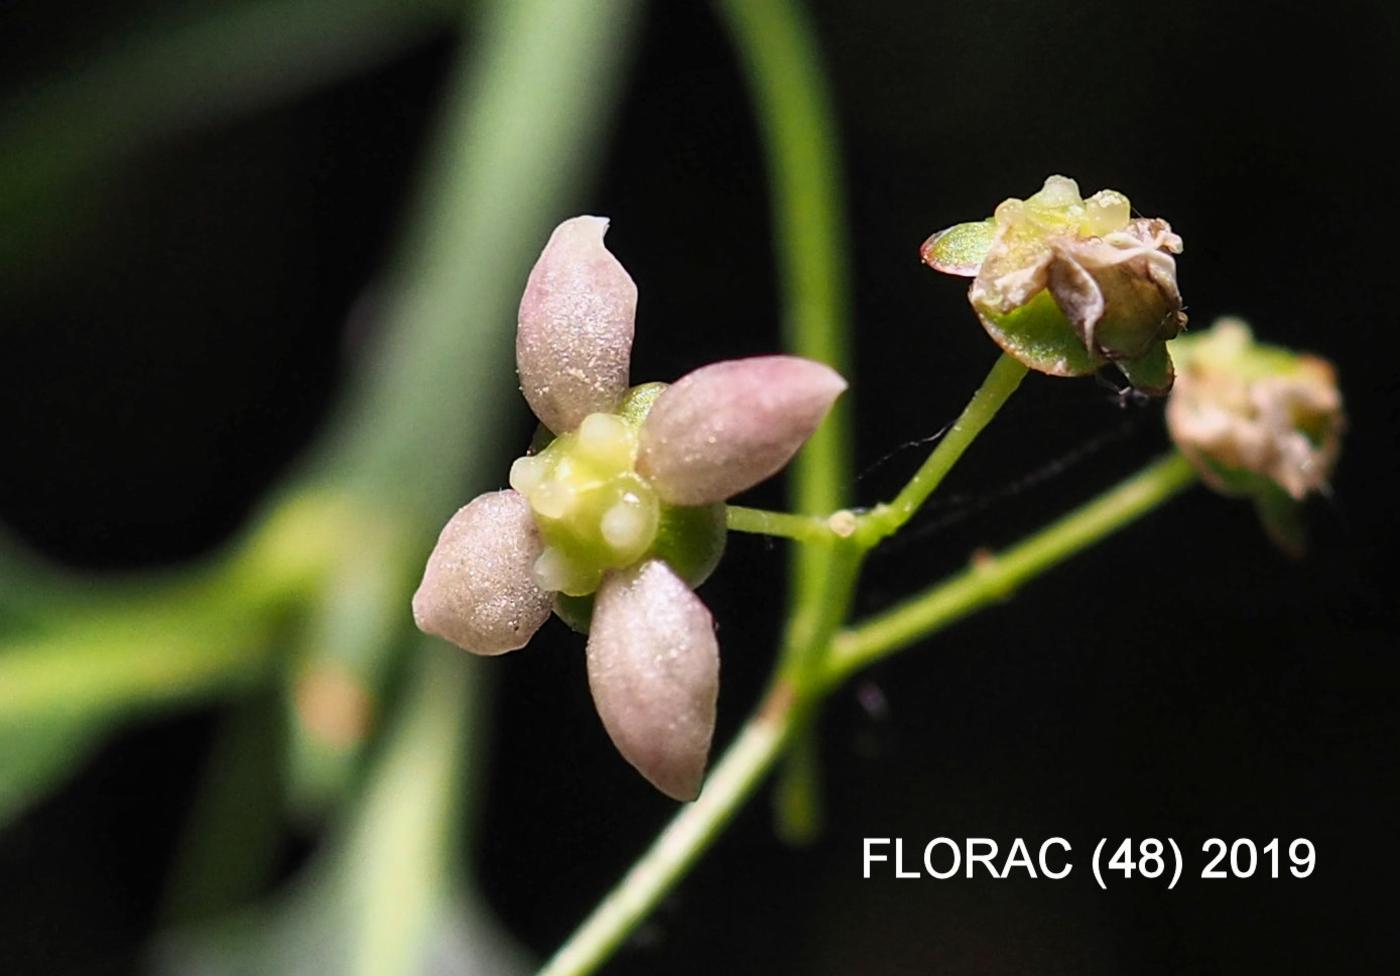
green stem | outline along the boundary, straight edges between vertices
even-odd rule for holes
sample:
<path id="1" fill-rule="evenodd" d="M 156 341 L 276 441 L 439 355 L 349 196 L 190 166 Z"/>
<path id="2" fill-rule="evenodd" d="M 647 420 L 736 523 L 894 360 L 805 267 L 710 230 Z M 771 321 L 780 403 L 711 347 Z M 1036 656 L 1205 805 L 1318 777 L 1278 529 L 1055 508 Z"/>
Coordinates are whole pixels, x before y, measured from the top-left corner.
<path id="1" fill-rule="evenodd" d="M 1071 513 L 1007 550 L 975 561 L 970 567 L 919 595 L 838 635 L 825 665 L 824 684 L 830 689 L 852 673 L 932 634 L 988 604 L 1006 599 L 1022 584 L 1090 546 L 1166 502 L 1196 481 L 1196 471 L 1181 454 L 1173 452 Z"/>
<path id="2" fill-rule="evenodd" d="M 835 114 L 815 35 L 800 4 L 789 0 L 724 0 L 720 7 L 740 56 L 764 140 L 781 277 L 784 343 L 794 353 L 826 363 L 844 374 L 849 372 L 847 245 Z M 806 514 L 829 513 L 843 506 L 852 471 L 848 409 L 839 404 L 799 455 L 792 470 L 795 509 Z"/>
<path id="3" fill-rule="evenodd" d="M 820 837 L 824 821 L 824 809 L 822 801 L 822 769 L 819 738 L 815 728 L 815 704 L 793 717 L 794 734 L 785 754 L 781 773 L 773 790 L 774 827 L 781 841 L 794 846 L 806 846 Z"/>
<path id="4" fill-rule="evenodd" d="M 744 69 L 764 141 L 782 286 L 784 344 L 793 352 L 849 372 L 846 266 L 843 257 L 847 252 L 835 116 L 814 32 L 800 4 L 791 0 L 723 0 L 720 6 Z M 825 516 L 842 507 L 852 476 L 848 409 L 840 401 L 791 465 L 792 507 L 799 513 Z M 837 554 L 822 547 L 797 547 L 791 556 L 793 615 L 785 646 L 785 658 L 817 647 L 813 635 L 825 630 L 826 580 Z"/>
<path id="5" fill-rule="evenodd" d="M 710 846 L 774 764 L 792 733 L 797 704 L 790 688 L 780 683 L 774 687 L 708 778 L 699 799 L 683 807 L 651 846 L 556 954 L 541 969 L 538 976 L 581 976 L 596 971 Z"/>
<path id="6" fill-rule="evenodd" d="M 539 976 L 583 976 L 597 970 L 713 842 L 783 752 L 793 748 L 816 703 L 854 671 L 899 650 L 991 602 L 1008 597 L 1016 587 L 1158 507 L 1195 482 L 1196 472 L 1184 458 L 1173 452 L 1081 508 L 1016 545 L 870 621 L 839 634 L 828 655 L 820 687 L 802 695 L 792 684 L 780 679 L 711 774 L 698 801 L 682 809 L 644 855 L 541 971 Z"/>
<path id="7" fill-rule="evenodd" d="M 743 67 L 765 146 L 775 233 L 782 283 L 783 331 L 787 349 L 850 375 L 847 256 L 839 145 L 835 112 L 815 33 L 800 3 L 793 0 L 723 0 L 720 7 Z M 842 620 L 834 608 L 848 604 L 850 594 L 832 593 L 830 577 L 850 578 L 853 587 L 858 555 L 844 547 L 798 546 L 790 556 L 791 615 L 782 653 L 785 671 L 815 673 L 820 651 Z M 799 513 L 825 516 L 845 506 L 853 475 L 849 405 L 840 401 L 794 461 L 791 471 L 792 508 Z M 800 790 L 815 779 L 802 775 L 785 792 Z M 798 808 L 816 809 L 816 796 L 796 799 Z"/>
<path id="8" fill-rule="evenodd" d="M 820 517 L 777 512 L 760 509 L 730 505 L 727 510 L 727 528 L 732 531 L 780 537 L 808 543 L 830 543 L 835 536 L 827 520 Z"/>
<path id="9" fill-rule="evenodd" d="M 445 464 L 437 477 L 405 478 L 431 458 L 465 458 L 463 418 L 469 418 L 472 460 L 502 464 L 495 444 L 507 416 L 521 407 L 514 394 L 513 327 L 522 281 L 553 226 L 578 209 L 579 184 L 593 172 L 624 70 L 639 3 L 634 0 L 506 0 L 486 5 L 477 43 L 461 61 L 443 101 L 440 127 L 407 232 L 380 297 L 387 329 L 351 381 L 344 409 L 321 457 L 324 473 L 432 525 L 444 520 L 462 502 L 465 475 L 487 480 L 465 461 Z"/>
<path id="10" fill-rule="evenodd" d="M 1027 371 L 1026 367 L 1008 355 L 1002 354 L 963 411 L 913 477 L 890 504 L 882 504 L 862 517 L 857 536 L 864 548 L 872 547 L 907 523 L 939 485 L 953 466 L 1019 386 Z"/>

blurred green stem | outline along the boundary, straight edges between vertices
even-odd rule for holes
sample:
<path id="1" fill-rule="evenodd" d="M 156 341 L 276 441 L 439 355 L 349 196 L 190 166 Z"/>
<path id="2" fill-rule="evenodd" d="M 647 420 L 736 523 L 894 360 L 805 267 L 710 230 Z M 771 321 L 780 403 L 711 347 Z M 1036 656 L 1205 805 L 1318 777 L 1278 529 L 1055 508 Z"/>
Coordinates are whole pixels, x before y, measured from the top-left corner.
<path id="1" fill-rule="evenodd" d="M 815 33 L 801 4 L 795 0 L 725 0 L 719 5 L 743 66 L 765 146 L 781 280 L 784 336 L 790 352 L 826 363 L 844 375 L 851 376 L 848 297 L 847 240 L 836 115 Z M 809 672 L 816 667 L 811 651 L 823 645 L 839 624 L 847 595 L 833 594 L 826 580 L 832 576 L 853 578 L 858 554 L 845 547 L 799 546 L 790 554 L 791 610 L 782 649 L 783 668 Z M 796 459 L 790 473 L 793 509 L 800 514 L 825 516 L 845 506 L 853 477 L 850 407 L 843 399 L 836 406 Z M 814 779 L 804 773 L 787 786 L 789 791 L 803 791 Z M 797 800 L 797 807 L 814 811 L 819 799 L 814 794 Z M 779 819 L 784 836 L 801 839 L 803 831 Z M 814 742 L 800 750 L 810 758 L 816 755 Z"/>
<path id="2" fill-rule="evenodd" d="M 343 525 L 332 508 L 300 495 L 248 538 L 235 554 L 198 573 L 193 580 L 179 580 L 126 594 L 120 600 L 98 599 L 68 608 L 65 617 L 50 628 L 13 635 L 0 646 L 0 731 L 50 719 L 97 721 L 126 711 L 215 696 L 252 684 L 264 676 L 272 660 L 273 638 L 286 616 L 309 597 L 326 568 Z"/>
<path id="3" fill-rule="evenodd" d="M 1158 507 L 1195 482 L 1196 474 L 1187 461 L 1175 452 L 1107 491 L 1100 497 L 999 554 L 983 560 L 894 609 L 841 633 L 825 661 L 820 686 L 803 691 L 782 680 L 771 690 L 715 768 L 696 803 L 684 805 L 658 839 L 545 967 L 539 976 L 581 976 L 596 971 L 707 849 L 792 741 L 813 702 L 828 694 L 857 669 L 928 637 L 993 601 L 1008 598 L 1016 588 Z"/>
<path id="4" fill-rule="evenodd" d="M 348 976 L 427 973 L 433 933 L 450 901 L 452 879 L 461 867 L 460 820 L 467 798 L 464 749 L 481 698 L 471 672 L 476 663 L 457 653 L 445 653 L 436 641 L 424 640 L 419 646 L 407 702 L 353 819 L 337 861 L 340 906 L 350 924 L 342 934 L 353 943 L 344 948 Z"/>
<path id="5" fill-rule="evenodd" d="M 274 873 L 281 846 L 281 836 L 283 725 L 280 704 L 275 695 L 265 692 L 231 704 L 225 711 L 178 846 L 161 911 L 165 926 L 187 924 L 215 916 L 254 897 Z"/>
<path id="6" fill-rule="evenodd" d="M 828 364 L 845 375 L 850 375 L 847 245 L 837 122 L 815 35 L 801 4 L 792 0 L 723 0 L 720 7 L 742 62 L 765 145 L 781 281 L 784 341 L 790 352 Z M 849 407 L 841 403 L 799 454 L 791 473 L 795 510 L 805 514 L 827 514 L 843 506 L 852 478 Z"/>

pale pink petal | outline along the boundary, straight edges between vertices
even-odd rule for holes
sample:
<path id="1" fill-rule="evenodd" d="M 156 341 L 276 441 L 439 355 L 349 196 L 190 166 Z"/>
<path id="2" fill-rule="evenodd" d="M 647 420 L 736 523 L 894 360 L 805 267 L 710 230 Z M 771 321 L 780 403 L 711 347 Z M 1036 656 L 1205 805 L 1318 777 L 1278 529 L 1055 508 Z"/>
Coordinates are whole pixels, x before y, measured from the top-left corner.
<path id="1" fill-rule="evenodd" d="M 587 649 L 588 675 L 593 698 L 605 728 L 623 757 L 657 788 L 676 800 L 691 800 L 699 793 L 713 733 L 718 689 L 718 647 L 710 614 L 702 602 L 664 562 L 652 559 L 627 571 L 609 574 L 598 591 Z"/>
<path id="2" fill-rule="evenodd" d="M 662 499 L 673 505 L 706 505 L 727 499 L 777 473 L 809 438 L 847 384 L 833 368 L 794 356 L 761 356 L 750 359 L 733 359 L 703 367 L 681 377 L 659 396 L 643 424 L 637 470 L 655 486 Z"/>
<path id="3" fill-rule="evenodd" d="M 415 620 L 420 630 L 446 639 L 472 653 L 491 655 L 522 648 L 550 615 L 553 595 L 539 589 L 530 571 L 542 548 L 528 502 L 512 489 L 481 495 L 457 512 L 442 530 L 412 603 Z"/>
<path id="4" fill-rule="evenodd" d="M 627 389 L 638 289 L 627 272 L 602 243 L 609 222 L 602 217 L 580 216 L 563 222 L 554 231 L 529 276 L 520 307 L 516 345 L 517 365 L 523 392 L 536 416 L 556 435 L 574 429 L 589 413 L 614 411 Z"/>

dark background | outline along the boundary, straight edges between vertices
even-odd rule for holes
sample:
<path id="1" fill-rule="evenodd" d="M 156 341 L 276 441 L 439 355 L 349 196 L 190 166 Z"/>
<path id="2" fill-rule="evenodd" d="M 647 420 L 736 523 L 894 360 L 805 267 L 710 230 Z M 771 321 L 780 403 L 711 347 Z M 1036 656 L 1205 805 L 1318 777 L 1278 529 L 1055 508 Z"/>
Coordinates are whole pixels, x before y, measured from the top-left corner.
<path id="1" fill-rule="evenodd" d="M 1312 504 L 1313 549 L 1296 563 L 1271 549 L 1246 506 L 1197 489 L 1017 596 L 861 677 L 831 701 L 823 726 L 828 826 L 814 848 L 792 851 L 775 842 L 762 796 L 612 966 L 615 973 L 1379 973 L 1394 957 L 1395 607 L 1385 570 L 1395 556 L 1397 413 L 1393 154 L 1387 144 L 1394 25 L 1378 4 L 928 3 L 876 1 L 814 5 L 843 124 L 858 359 L 853 385 L 864 503 L 892 494 L 921 457 L 900 445 L 933 433 L 954 417 L 996 352 L 965 307 L 961 284 L 920 267 L 916 247 L 933 229 L 986 215 L 1002 197 L 1028 195 L 1053 171 L 1128 193 L 1139 213 L 1166 216 L 1187 242 L 1180 277 L 1194 325 L 1240 313 L 1266 338 L 1323 353 L 1338 365 L 1351 423 L 1332 498 Z M 216 547 L 315 435 L 356 346 L 346 319 L 389 250 L 453 46 L 443 38 L 392 64 L 263 112 L 167 135 L 112 171 L 92 175 L 0 278 L 0 518 L 24 539 L 68 564 L 105 570 L 172 563 Z M 611 216 L 610 243 L 642 288 L 634 378 L 671 378 L 708 360 L 775 349 L 777 310 L 763 163 L 731 48 L 705 3 L 652 3 L 601 178 L 575 209 Z M 483 885 L 510 930 L 538 954 L 552 950 L 642 848 L 672 809 L 617 758 L 591 711 L 579 642 L 554 622 L 527 652 L 500 660 L 496 742 L 477 856 Z M 0 837 L 0 938 L 17 974 L 122 973 L 150 933 L 165 870 L 214 725 L 210 715 L 149 723 L 115 738 L 77 780 Z M 872 611 L 961 565 L 976 546 L 1008 544 L 1165 449 L 1160 404 L 1122 408 L 1102 384 L 1032 377 L 912 530 L 871 560 L 859 607 Z M 704 595 L 720 624 L 725 668 L 717 742 L 727 743 L 769 673 L 778 621 L 766 593 L 784 564 L 782 547 L 739 536 Z M 862 836 L 1072 839 L 1078 867 L 1065 882 L 860 880 Z M 12 82 L 134 19 L 153 4 L 0 4 L 0 77 Z M 1309 880 L 1199 881 L 1200 843 L 1208 836 L 1313 840 L 1319 867 Z M 1087 855 L 1102 836 L 1173 836 L 1188 852 L 1188 871 L 1176 892 L 1143 880 L 1096 890 Z M 754 504 L 782 504 L 773 484 L 753 493 Z"/>

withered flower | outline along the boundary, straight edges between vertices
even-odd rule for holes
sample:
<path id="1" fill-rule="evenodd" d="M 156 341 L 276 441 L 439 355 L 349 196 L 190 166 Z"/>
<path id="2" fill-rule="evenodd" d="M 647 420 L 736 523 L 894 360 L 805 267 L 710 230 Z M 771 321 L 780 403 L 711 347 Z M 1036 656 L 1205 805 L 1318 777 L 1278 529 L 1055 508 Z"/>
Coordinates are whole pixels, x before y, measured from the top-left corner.
<path id="1" fill-rule="evenodd" d="M 1112 361 L 1136 389 L 1159 396 L 1171 389 L 1173 373 L 1165 343 L 1183 330 L 1186 320 L 1176 278 L 1175 255 L 1181 253 L 1183 243 L 1164 220 L 1133 218 L 1128 198 L 1114 190 L 1103 190 L 1084 200 L 1075 181 L 1062 176 L 1050 176 L 1041 190 L 1025 201 L 1013 198 L 1001 202 L 991 219 L 954 226 L 930 236 L 920 251 L 924 262 L 941 272 L 974 278 L 968 298 L 986 330 L 1003 350 L 1032 369 L 1058 376 L 1087 375 Z"/>
<path id="2" fill-rule="evenodd" d="M 1221 319 L 1209 330 L 1173 341 L 1172 354 L 1178 365 L 1177 381 L 1167 405 L 1166 415 L 1171 438 L 1211 486 L 1226 494 L 1253 498 L 1268 531 L 1285 548 L 1295 552 L 1302 547 L 1302 528 L 1297 509 L 1307 495 L 1325 491 L 1338 457 L 1345 423 L 1342 400 L 1332 365 L 1319 357 L 1256 342 L 1248 326 L 1238 319 Z"/>
<path id="3" fill-rule="evenodd" d="M 549 435 L 546 446 L 513 462 L 509 489 L 481 495 L 457 512 L 443 530 L 412 604 L 418 627 L 477 654 L 498 654 L 523 647 L 554 610 L 574 628 L 588 631 L 587 666 L 591 691 L 605 728 L 622 755 L 659 789 L 676 799 L 693 799 L 699 792 L 713 732 L 718 684 L 718 648 L 710 612 L 691 590 L 711 573 L 724 547 L 724 500 L 777 473 L 811 435 L 847 384 L 825 365 L 795 357 L 771 356 L 711 363 L 673 383 L 627 387 L 637 294 L 632 278 L 603 244 L 606 219 L 577 216 L 556 228 L 530 275 L 520 307 L 516 351 L 523 394 Z"/>

